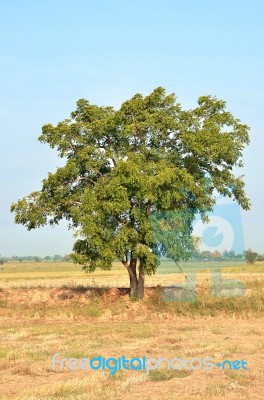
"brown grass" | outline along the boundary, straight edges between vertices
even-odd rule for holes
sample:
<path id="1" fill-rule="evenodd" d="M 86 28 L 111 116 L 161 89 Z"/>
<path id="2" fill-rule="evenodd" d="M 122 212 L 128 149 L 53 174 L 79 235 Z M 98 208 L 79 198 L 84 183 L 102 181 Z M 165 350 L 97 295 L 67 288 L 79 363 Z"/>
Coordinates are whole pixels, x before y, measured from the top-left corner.
<path id="1" fill-rule="evenodd" d="M 66 283 L 64 278 L 53 278 L 48 274 L 50 281 L 49 287 L 42 286 L 42 282 L 33 277 L 37 284 L 32 288 L 30 279 L 25 283 L 26 273 L 30 277 L 35 274 L 30 269 L 21 277 L 1 284 L 0 297 L 0 327 L 1 331 L 0 354 L 0 400 L 82 400 L 113 399 L 132 400 L 210 399 L 215 400 L 225 397 L 225 400 L 242 399 L 263 399 L 264 363 L 263 311 L 264 303 L 263 290 L 264 272 L 246 270 L 242 273 L 229 271 L 223 277 L 242 280 L 246 289 L 245 296 L 234 298 L 215 298 L 211 296 L 209 275 L 206 271 L 198 275 L 198 288 L 201 293 L 193 303 L 163 302 L 161 288 L 155 289 L 154 285 L 174 283 L 176 278 L 183 283 L 182 277 L 172 275 L 150 278 L 147 282 L 146 299 L 141 302 L 130 302 L 126 288 L 107 288 L 104 272 L 101 279 L 105 289 L 97 288 L 99 281 L 95 285 L 77 283 L 70 277 L 70 267 Z M 216 362 L 227 358 L 234 359 L 245 359 L 248 363 L 249 371 L 239 370 L 186 371 L 156 370 L 147 375 L 144 371 L 120 371 L 112 377 L 107 371 L 54 371 L 51 367 L 51 357 L 57 352 L 65 357 L 88 358 L 101 355 L 105 357 L 140 357 L 144 355 L 151 357 L 213 357 Z M 127 284 L 127 277 L 117 268 L 109 279 L 111 287 L 116 282 Z"/>

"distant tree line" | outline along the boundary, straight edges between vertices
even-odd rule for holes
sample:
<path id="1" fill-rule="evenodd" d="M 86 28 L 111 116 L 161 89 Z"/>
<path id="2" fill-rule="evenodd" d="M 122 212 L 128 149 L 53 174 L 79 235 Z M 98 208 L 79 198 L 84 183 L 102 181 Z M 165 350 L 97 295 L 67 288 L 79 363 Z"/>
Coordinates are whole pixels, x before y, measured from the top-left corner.
<path id="1" fill-rule="evenodd" d="M 222 253 L 216 250 L 216 251 L 211 252 L 207 250 L 201 252 L 197 250 L 193 253 L 192 260 L 195 261 L 231 261 L 229 260 L 238 261 L 245 261 L 249 264 L 254 264 L 255 261 L 264 261 L 264 255 L 259 254 L 251 249 L 249 249 L 241 253 L 237 254 L 233 251 L 228 251 L 226 250 Z M 54 262 L 70 262 L 71 258 L 69 254 L 62 255 L 56 254 L 55 255 L 42 257 L 36 256 L 22 256 L 24 257 L 14 255 L 11 257 L 0 257 L 0 265 L 2 265 L 6 262 Z"/>
<path id="2" fill-rule="evenodd" d="M 212 252 L 208 251 L 209 250 L 199 252 L 197 249 L 193 254 L 193 259 L 197 261 L 224 261 L 228 260 L 239 261 L 245 261 L 249 264 L 253 264 L 256 261 L 264 261 L 264 255 L 261 255 L 251 249 L 248 249 L 242 253 L 236 254 L 235 251 L 228 251 L 226 250 L 222 253 L 218 251 L 217 250 Z"/>
<path id="3" fill-rule="evenodd" d="M 217 261 L 234 260 L 241 261 L 245 260 L 245 253 L 236 254 L 234 251 L 229 251 L 225 250 L 222 254 L 221 252 L 216 250 L 211 252 L 212 251 L 207 250 L 203 251 L 200 252 L 196 250 L 193 255 L 193 258 L 197 260 L 206 261 Z"/>
<path id="4" fill-rule="evenodd" d="M 62 255 L 55 254 L 54 256 L 47 256 L 43 257 L 35 256 L 18 256 L 14 255 L 11 257 L 5 257 L 0 255 L 0 265 L 2 265 L 6 262 L 45 262 L 49 261 L 50 262 L 54 261 L 59 262 L 57 261 L 70 262 L 71 260 L 70 255 L 68 254 L 62 256 Z"/>

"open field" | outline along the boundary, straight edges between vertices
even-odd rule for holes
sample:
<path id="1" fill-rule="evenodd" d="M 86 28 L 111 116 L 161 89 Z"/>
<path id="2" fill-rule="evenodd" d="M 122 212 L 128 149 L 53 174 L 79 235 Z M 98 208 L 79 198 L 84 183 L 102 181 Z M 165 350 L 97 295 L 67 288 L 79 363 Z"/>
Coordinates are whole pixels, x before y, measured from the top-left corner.
<path id="1" fill-rule="evenodd" d="M 174 271 L 172 265 L 166 264 L 161 274 L 146 278 L 146 298 L 141 302 L 130 302 L 127 291 L 128 279 L 125 269 L 116 262 L 111 271 L 98 271 L 88 276 L 83 274 L 81 268 L 69 263 L 7 263 L 0 267 L 0 327 L 1 331 L 0 354 L 0 399 L 27 400 L 91 399 L 157 400 L 184 399 L 263 399 L 264 363 L 264 338 L 263 334 L 264 298 L 264 263 L 257 263 L 253 266 L 221 264 L 223 279 L 237 279 L 245 285 L 244 296 L 232 298 L 211 297 L 209 264 L 187 264 L 183 270 L 197 270 L 197 287 L 200 294 L 193 303 L 163 302 L 160 288 L 154 289 L 158 285 L 184 283 L 184 276 Z M 58 352 L 64 357 L 89 358 L 98 356 L 111 357 L 159 357 L 213 357 L 215 361 L 242 359 L 247 361 L 249 370 L 176 371 L 164 369 L 147 374 L 143 371 L 120 371 L 111 377 L 108 371 L 71 371 L 67 369 L 54 371 L 51 367 L 51 357 Z M 215 269 L 220 263 L 214 263 Z"/>
<path id="2" fill-rule="evenodd" d="M 58 287 L 77 285 L 87 286 L 128 287 L 129 281 L 127 272 L 121 263 L 113 263 L 112 269 L 108 271 L 97 270 L 91 274 L 85 274 L 82 270 L 81 266 L 78 266 L 72 263 L 60 262 L 26 262 L 20 263 L 10 262 L 0 266 L 0 288 L 3 288 Z M 248 276 L 257 278 L 264 274 L 264 262 L 258 262 L 250 267 L 243 263 L 231 262 L 199 262 L 193 263 L 180 264 L 184 272 L 193 271 L 202 272 L 203 277 L 216 270 L 221 269 L 226 277 L 230 274 L 241 278 Z M 156 275 L 146 277 L 146 286 L 151 286 L 159 284 L 171 284 L 184 281 L 184 277 L 177 267 L 173 262 L 164 262 L 158 267 Z"/>

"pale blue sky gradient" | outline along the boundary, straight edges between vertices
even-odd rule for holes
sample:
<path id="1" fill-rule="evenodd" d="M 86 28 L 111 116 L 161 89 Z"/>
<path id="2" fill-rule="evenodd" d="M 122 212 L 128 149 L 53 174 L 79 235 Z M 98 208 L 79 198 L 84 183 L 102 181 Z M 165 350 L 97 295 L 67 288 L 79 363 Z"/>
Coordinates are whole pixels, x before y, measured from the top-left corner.
<path id="1" fill-rule="evenodd" d="M 264 26 L 263 21 L 264 1 L 197 1 L 193 0 L 181 1 L 118 1 L 60 0 L 39 2 L 38 1 L 0 1 L 0 107 L 1 135 L 0 182 L 1 186 L 0 207 L 0 253 L 6 256 L 35 254 L 40 256 L 70 253 L 73 241 L 72 232 L 68 231 L 65 224 L 57 228 L 43 228 L 29 232 L 24 227 L 15 225 L 9 211 L 10 203 L 40 188 L 41 180 L 61 163 L 53 150 L 37 141 L 42 125 L 48 122 L 55 123 L 69 116 L 79 98 L 85 98 L 96 104 L 117 106 L 137 92 L 147 94 L 158 86 L 164 86 L 168 92 L 175 92 L 184 108 L 194 107 L 198 96 L 210 94 L 227 101 L 227 107 L 233 114 L 251 127 L 251 144 L 245 152 L 245 179 L 247 192 L 252 202 L 252 211 L 242 214 L 246 246 L 264 254 L 263 229 L 264 225 L 263 208 L 264 204 L 263 187 L 263 157 L 264 53 Z"/>

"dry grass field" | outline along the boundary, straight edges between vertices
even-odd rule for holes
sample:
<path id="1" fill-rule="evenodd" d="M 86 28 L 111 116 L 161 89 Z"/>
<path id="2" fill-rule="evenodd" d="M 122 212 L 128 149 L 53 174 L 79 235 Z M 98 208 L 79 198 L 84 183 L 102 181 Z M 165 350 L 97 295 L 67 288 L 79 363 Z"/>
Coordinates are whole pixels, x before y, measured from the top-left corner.
<path id="1" fill-rule="evenodd" d="M 237 279 L 244 283 L 245 289 L 244 296 L 232 298 L 211 296 L 209 270 L 197 272 L 197 286 L 200 294 L 194 302 L 164 302 L 158 284 L 162 286 L 184 282 L 184 275 L 171 271 L 146 278 L 146 296 L 143 302 L 130 301 L 128 295 L 128 278 L 123 267 L 116 262 L 111 271 L 97 271 L 90 275 L 85 275 L 80 268 L 70 263 L 7 263 L 0 267 L 0 327 L 1 331 L 0 354 L 0 400 L 7 400 L 82 400 L 113 399 L 132 400 L 211 399 L 264 399 L 264 337 L 263 333 L 264 299 L 264 263 L 257 263 L 252 266 L 225 266 L 222 271 L 224 279 Z M 108 371 L 72 371 L 66 368 L 62 371 L 52 369 L 51 358 L 56 353 L 60 353 L 63 357 L 88 358 L 100 356 L 117 358 L 124 354 L 127 358 L 147 356 L 152 357 L 213 357 L 215 361 L 243 359 L 248 363 L 248 370 L 221 370 L 201 371 L 169 370 L 164 367 L 148 374 L 144 371 L 120 371 L 111 376 Z"/>

